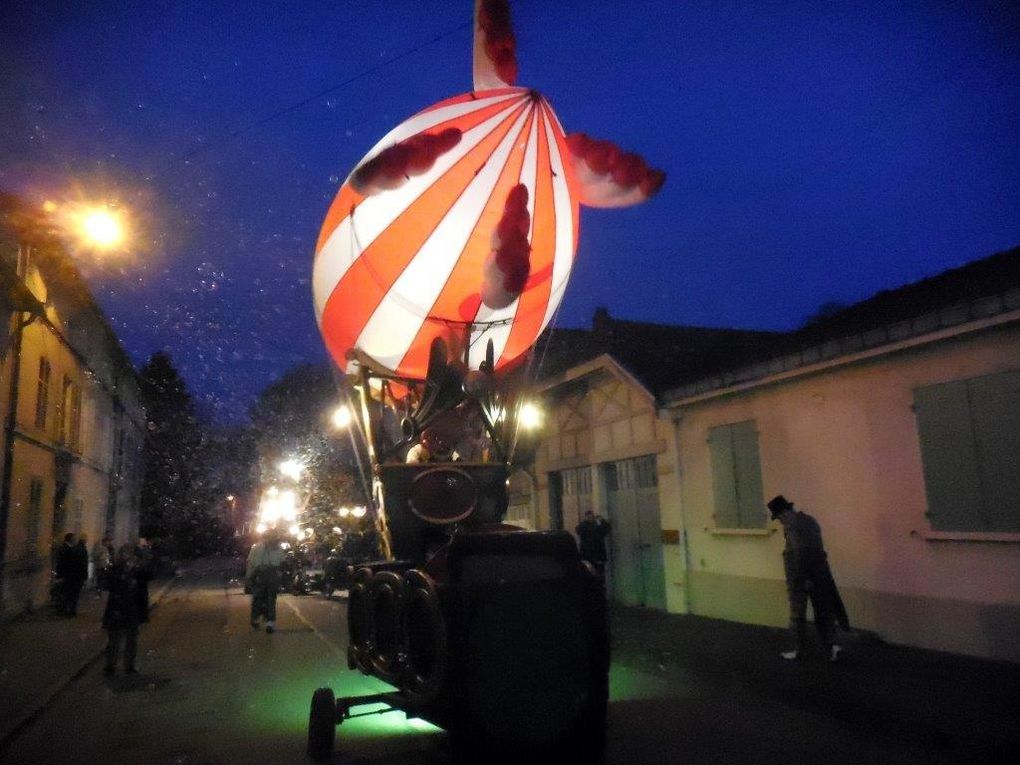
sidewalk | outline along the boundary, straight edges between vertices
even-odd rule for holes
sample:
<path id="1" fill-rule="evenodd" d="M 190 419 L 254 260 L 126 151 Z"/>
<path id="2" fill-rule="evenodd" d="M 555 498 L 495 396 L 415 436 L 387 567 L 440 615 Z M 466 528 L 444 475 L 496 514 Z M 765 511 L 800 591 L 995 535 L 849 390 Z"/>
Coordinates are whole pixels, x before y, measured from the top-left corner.
<path id="1" fill-rule="evenodd" d="M 707 688 L 733 693 L 735 703 L 744 708 L 810 710 L 848 728 L 893 742 L 912 743 L 952 761 L 985 763 L 1011 760 L 1020 749 L 1020 665 L 887 644 L 871 636 L 853 633 L 841 637 L 846 650 L 839 664 L 830 664 L 818 653 L 803 661 L 785 662 L 778 654 L 789 647 L 788 631 L 692 616 L 667 614 L 635 608 L 614 607 L 612 620 L 614 662 L 679 682 L 691 679 Z"/>
<path id="2" fill-rule="evenodd" d="M 88 666 L 103 650 L 106 644 L 106 636 L 100 624 L 105 603 L 105 593 L 88 590 L 81 595 L 77 617 L 72 618 L 60 617 L 50 605 L 0 626 L 0 744 L 6 741 Z M 174 579 L 153 581 L 150 587 L 150 601 L 154 607 L 174 584 Z"/>

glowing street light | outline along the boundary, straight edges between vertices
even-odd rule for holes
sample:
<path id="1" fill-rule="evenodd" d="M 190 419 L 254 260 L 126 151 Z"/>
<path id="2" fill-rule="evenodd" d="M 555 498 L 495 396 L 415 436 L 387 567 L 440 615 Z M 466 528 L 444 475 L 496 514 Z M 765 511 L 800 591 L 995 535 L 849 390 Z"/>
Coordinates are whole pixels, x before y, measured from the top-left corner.
<path id="1" fill-rule="evenodd" d="M 81 217 L 80 232 L 85 240 L 103 249 L 115 248 L 125 240 L 125 232 L 123 224 L 118 215 L 107 207 L 97 207 L 85 211 Z"/>
<path id="2" fill-rule="evenodd" d="M 344 518 L 349 517 L 351 513 L 351 509 L 347 507 L 341 507 L 337 510 L 339 517 Z"/>
<path id="3" fill-rule="evenodd" d="M 361 518 L 365 516 L 367 512 L 367 508 L 363 506 L 358 506 L 351 509 L 350 514 L 355 518 Z"/>
<path id="4" fill-rule="evenodd" d="M 331 418 L 334 426 L 339 429 L 345 429 L 352 423 L 352 414 L 350 408 L 346 405 L 339 405 L 334 411 Z"/>
<path id="5" fill-rule="evenodd" d="M 280 471 L 283 475 L 296 481 L 300 479 L 305 467 L 301 461 L 295 458 L 289 458 L 278 465 Z"/>

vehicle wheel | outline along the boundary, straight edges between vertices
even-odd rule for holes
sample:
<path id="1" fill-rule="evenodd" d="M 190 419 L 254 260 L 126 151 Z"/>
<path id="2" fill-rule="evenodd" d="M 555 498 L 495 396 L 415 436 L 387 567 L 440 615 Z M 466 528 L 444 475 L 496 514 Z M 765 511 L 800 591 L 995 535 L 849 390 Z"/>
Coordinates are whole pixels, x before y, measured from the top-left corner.
<path id="1" fill-rule="evenodd" d="M 331 757 L 334 748 L 337 718 L 336 703 L 333 689 L 324 687 L 316 690 L 313 695 L 311 703 L 308 730 L 308 753 L 311 758 L 318 761 L 322 761 Z"/>

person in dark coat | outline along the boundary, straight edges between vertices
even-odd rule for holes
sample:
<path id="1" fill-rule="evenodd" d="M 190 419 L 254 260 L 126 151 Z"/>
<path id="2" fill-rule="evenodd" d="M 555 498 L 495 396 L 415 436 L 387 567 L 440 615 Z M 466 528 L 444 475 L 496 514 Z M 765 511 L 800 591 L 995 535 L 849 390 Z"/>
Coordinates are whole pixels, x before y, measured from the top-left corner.
<path id="1" fill-rule="evenodd" d="M 66 533 L 62 544 L 58 548 L 56 556 L 55 571 L 57 583 L 56 598 L 57 611 L 66 616 L 75 616 L 77 612 L 77 607 L 80 594 L 88 575 L 88 554 L 86 549 L 76 542 L 76 535 L 72 533 Z"/>
<path id="2" fill-rule="evenodd" d="M 130 544 L 123 544 L 117 552 L 114 564 L 110 568 L 107 575 L 108 599 L 101 624 L 108 634 L 104 673 L 111 674 L 115 671 L 118 657 L 123 645 L 123 666 L 126 673 L 136 673 L 137 640 L 143 605 L 140 596 L 138 561 L 134 546 Z"/>
<path id="3" fill-rule="evenodd" d="M 595 569 L 601 573 L 604 571 L 607 558 L 606 547 L 606 538 L 612 529 L 609 522 L 600 516 L 596 516 L 591 510 L 584 513 L 584 518 L 575 530 L 579 539 L 579 551 L 582 558 L 592 564 Z"/>
<path id="4" fill-rule="evenodd" d="M 807 602 L 811 602 L 816 628 L 830 660 L 836 662 L 843 647 L 835 643 L 835 629 L 837 622 L 843 630 L 850 630 L 846 611 L 829 567 L 819 524 L 812 516 L 797 510 L 782 494 L 769 501 L 767 506 L 774 520 L 778 520 L 783 527 L 785 542 L 783 556 L 790 610 L 791 631 L 795 642 L 794 648 L 781 654 L 782 658 L 789 660 L 802 659 L 806 646 L 806 618 Z"/>
<path id="5" fill-rule="evenodd" d="M 154 578 L 155 570 L 155 561 L 151 546 L 146 538 L 140 538 L 136 550 L 137 561 L 136 568 L 136 576 L 139 586 L 138 594 L 139 606 L 139 623 L 147 623 L 149 619 L 149 582 Z"/>

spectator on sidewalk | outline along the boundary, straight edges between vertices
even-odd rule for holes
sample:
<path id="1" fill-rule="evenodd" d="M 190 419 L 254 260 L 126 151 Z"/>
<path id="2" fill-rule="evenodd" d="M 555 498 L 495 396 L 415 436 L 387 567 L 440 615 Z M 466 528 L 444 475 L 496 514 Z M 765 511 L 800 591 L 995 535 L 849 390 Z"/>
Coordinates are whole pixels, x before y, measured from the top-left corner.
<path id="1" fill-rule="evenodd" d="M 795 647 L 782 653 L 782 659 L 793 660 L 803 658 L 807 639 L 806 614 L 807 604 L 810 600 L 817 630 L 830 660 L 836 662 L 843 647 L 835 643 L 835 629 L 837 622 L 845 630 L 849 630 L 848 617 L 829 567 L 819 524 L 812 516 L 794 509 L 794 504 L 779 494 L 766 504 L 774 520 L 778 520 L 783 527 L 785 542 L 783 559 L 790 609 L 791 630 Z"/>
<path id="2" fill-rule="evenodd" d="M 57 551 L 55 568 L 56 580 L 56 605 L 58 613 L 71 617 L 76 616 L 78 600 L 83 586 L 87 578 L 88 560 L 87 552 L 82 556 L 83 549 L 76 541 L 76 535 L 72 533 L 67 533 Z"/>
<path id="3" fill-rule="evenodd" d="M 141 616 L 141 608 L 138 560 L 133 544 L 125 543 L 118 549 L 115 561 L 108 573 L 107 580 L 109 595 L 101 624 L 108 634 L 104 673 L 111 674 L 115 671 L 118 658 L 123 645 L 123 668 L 126 673 L 136 673 L 137 640 Z"/>
<path id="4" fill-rule="evenodd" d="M 269 529 L 263 538 L 252 546 L 248 557 L 245 575 L 252 595 L 250 623 L 256 630 L 259 626 L 259 620 L 265 618 L 266 633 L 273 633 L 275 629 L 276 611 L 276 601 L 281 581 L 281 566 L 284 560 L 284 552 L 280 545 L 280 537 L 276 529 Z"/>
<path id="5" fill-rule="evenodd" d="M 611 530 L 611 526 L 609 522 L 600 516 L 595 515 L 592 511 L 586 511 L 583 519 L 575 530 L 579 539 L 579 549 L 581 557 L 592 565 L 601 575 L 604 571 L 607 558 L 606 547 L 606 539 Z"/>

